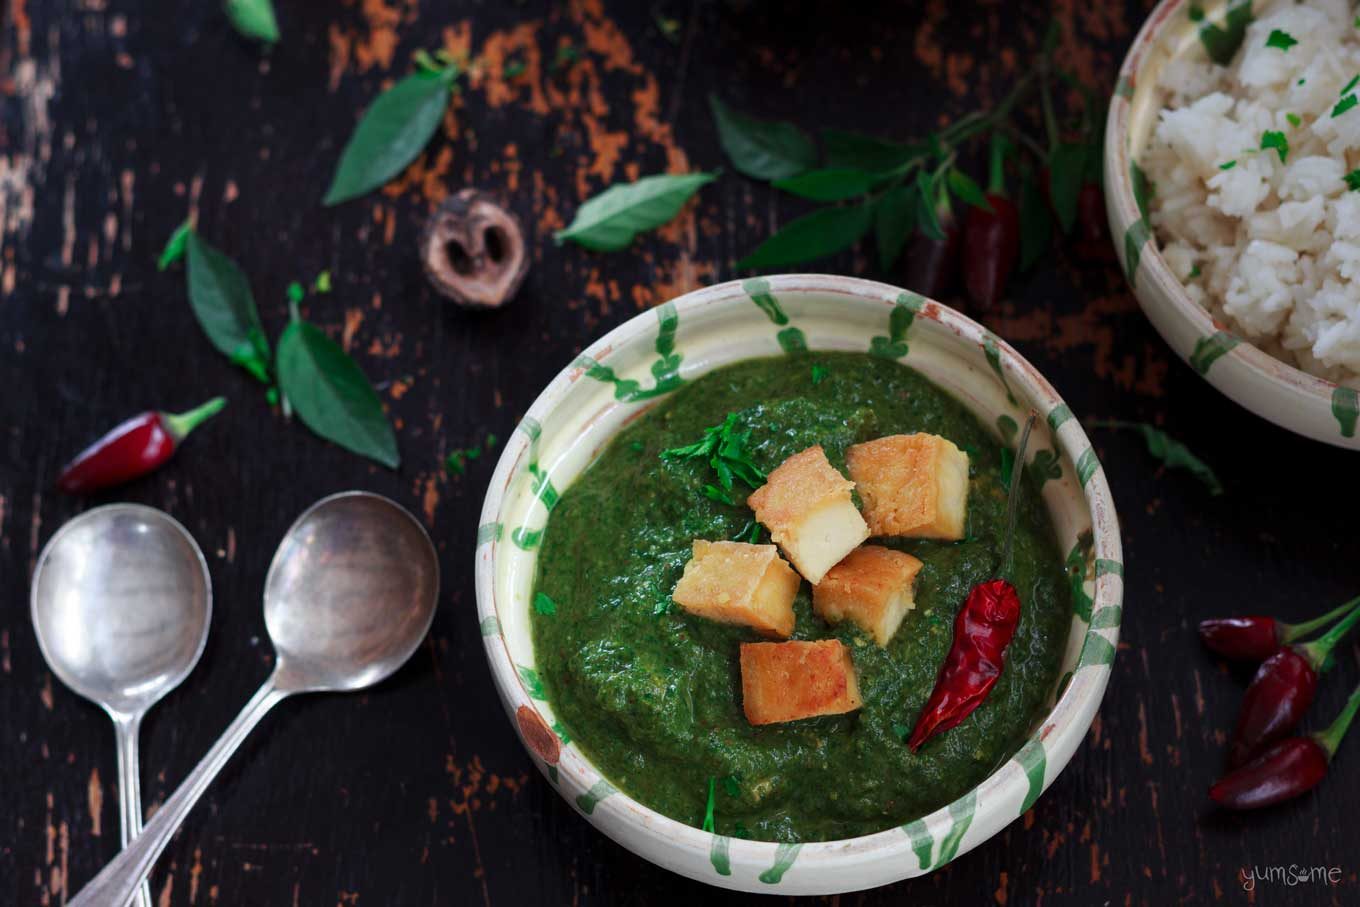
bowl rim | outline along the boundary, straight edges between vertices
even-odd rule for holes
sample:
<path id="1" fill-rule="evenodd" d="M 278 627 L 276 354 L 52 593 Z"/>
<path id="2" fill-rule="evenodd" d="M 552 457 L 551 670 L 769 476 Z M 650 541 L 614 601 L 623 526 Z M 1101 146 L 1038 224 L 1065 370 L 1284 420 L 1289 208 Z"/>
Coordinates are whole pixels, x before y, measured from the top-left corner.
<path id="1" fill-rule="evenodd" d="M 1274 356 L 1239 335 L 1190 298 L 1183 282 L 1175 276 L 1162 254 L 1154 229 L 1139 207 L 1133 189 L 1132 166 L 1138 157 L 1129 146 L 1132 101 L 1150 53 L 1170 29 L 1192 27 L 1188 8 L 1198 5 L 1210 19 L 1229 4 L 1224 0 L 1161 0 L 1144 22 L 1123 59 L 1108 109 L 1103 153 L 1104 191 L 1112 238 L 1125 277 L 1149 320 L 1176 354 L 1208 382 L 1249 411 L 1295 433 L 1338 446 L 1360 448 L 1353 415 L 1343 417 L 1343 409 L 1353 413 L 1359 404 L 1356 389 L 1314 375 Z M 1173 334 L 1177 326 L 1193 332 L 1194 347 L 1178 341 Z M 1167 314 L 1179 321 L 1179 326 L 1162 320 Z M 1291 403 L 1305 409 L 1291 409 Z"/>
<path id="2" fill-rule="evenodd" d="M 910 860 L 913 854 L 909 825 L 945 822 L 967 800 L 999 812 L 1001 796 L 1019 791 L 1027 809 L 1032 803 L 1025 791 L 1028 770 L 1008 771 L 1031 743 L 1061 751 L 1061 760 L 1049 759 L 1039 778 L 1040 792 L 1052 784 L 1082 741 L 1098 709 L 1111 673 L 1111 662 L 1085 662 L 1092 638 L 1108 644 L 1111 660 L 1118 643 L 1124 587 L 1122 546 L 1113 497 L 1095 451 L 1069 407 L 1037 369 L 985 327 L 944 305 L 890 285 L 857 278 L 815 274 L 786 274 L 726 282 L 688 292 L 665 304 L 692 321 L 710 307 L 740 300 L 751 302 L 751 282 L 760 281 L 771 294 L 830 294 L 855 302 L 882 304 L 886 317 L 905 295 L 923 299 L 917 317 L 933 321 L 959 338 L 986 351 L 994 372 L 1046 418 L 1056 445 L 1075 468 L 1091 526 L 1094 571 L 1091 612 L 1104 620 L 1088 622 L 1082 642 L 1082 655 L 1051 708 L 1038 721 L 1028 741 L 965 795 L 916 820 L 864 836 L 796 845 L 799 866 L 833 864 L 838 870 L 864 866 L 889 858 Z M 572 804 L 603 832 L 647 860 L 697 879 L 683 868 L 684 854 L 668 862 L 642 852 L 636 837 L 624 838 L 597 822 L 596 804 L 622 818 L 632 833 L 655 842 L 659 848 L 682 851 L 708 860 L 717 835 L 657 813 L 616 788 L 574 747 L 561 745 L 533 699 L 501 633 L 494 585 L 502 530 L 501 511 L 516 473 L 544 417 L 559 403 L 571 385 L 587 376 L 585 362 L 600 362 L 636 336 L 654 333 L 656 312 L 644 310 L 599 338 L 553 377 L 529 407 L 521 424 L 504 446 L 488 488 L 479 523 L 475 555 L 478 619 L 493 677 L 507 713 L 536 765 L 571 802 L 565 782 L 584 792 Z M 793 844 L 726 838 L 732 865 L 767 866 Z M 698 880 L 753 891 L 739 879 L 730 876 Z M 952 856 L 963 853 L 1023 814 L 1022 810 Z M 897 878 L 923 874 L 943 866 L 947 858 L 918 873 L 905 870 Z M 856 890 L 851 886 L 815 890 L 826 892 Z M 608 789 L 603 799 L 594 799 L 601 786 Z"/>

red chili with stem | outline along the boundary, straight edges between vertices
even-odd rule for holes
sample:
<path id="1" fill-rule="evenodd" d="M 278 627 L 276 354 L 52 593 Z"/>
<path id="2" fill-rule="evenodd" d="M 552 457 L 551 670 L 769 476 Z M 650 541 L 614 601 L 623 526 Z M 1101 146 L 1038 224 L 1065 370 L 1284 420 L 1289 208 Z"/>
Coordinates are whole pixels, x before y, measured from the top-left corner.
<path id="1" fill-rule="evenodd" d="M 1357 688 L 1331 726 L 1318 734 L 1291 737 L 1277 742 L 1243 765 L 1225 775 L 1210 788 L 1210 798 L 1220 805 L 1232 809 L 1253 809 L 1272 805 L 1301 795 L 1316 786 L 1324 777 L 1340 743 L 1360 706 L 1360 688 Z"/>
<path id="2" fill-rule="evenodd" d="M 999 678 L 1004 665 L 1004 654 L 1018 627 L 1021 605 L 1016 588 L 1008 580 L 999 577 L 979 584 L 972 589 L 955 621 L 953 642 L 938 675 L 934 688 L 908 740 L 908 746 L 914 752 L 936 735 L 957 726 L 982 704 Z M 1012 479 L 1009 495 L 1006 533 L 999 573 L 1009 572 L 1021 477 L 1018 470 Z M 1017 469 L 1025 462 L 1024 455 L 1036 415 L 1032 412 L 1027 421 L 1016 452 Z"/>
<path id="3" fill-rule="evenodd" d="M 936 215 L 943 234 L 942 238 L 932 237 L 918 227 L 909 241 L 905 256 L 905 284 L 908 288 L 929 298 L 938 299 L 952 289 L 959 253 L 962 229 L 954 213 L 945 187 L 941 185 L 935 207 Z"/>
<path id="4" fill-rule="evenodd" d="M 1286 646 L 1262 663 L 1246 691 L 1229 748 L 1227 763 L 1230 768 L 1241 766 L 1267 745 L 1284 737 L 1299 723 L 1315 696 L 1318 674 L 1325 669 L 1328 654 L 1360 618 L 1360 608 L 1356 608 L 1326 634 L 1312 643 Z"/>
<path id="5" fill-rule="evenodd" d="M 1231 659 L 1262 661 L 1268 658 L 1280 648 L 1325 627 L 1360 603 L 1360 598 L 1355 598 L 1316 618 L 1297 624 L 1284 623 L 1269 616 L 1252 616 L 1210 619 L 1200 622 L 1198 631 L 1203 644 L 1218 655 Z"/>
<path id="6" fill-rule="evenodd" d="M 963 276 L 965 288 L 970 299 L 981 307 L 990 308 L 1000 300 L 1019 257 L 1020 229 L 1018 207 L 1005 193 L 1004 176 L 1007 141 L 1001 133 L 997 132 L 992 136 L 987 197 L 988 209 L 973 206 L 969 208 L 963 234 Z"/>
<path id="7" fill-rule="evenodd" d="M 57 481 L 57 487 L 67 493 L 82 494 L 125 483 L 153 471 L 169 460 L 185 437 L 199 425 L 220 411 L 226 404 L 225 398 L 217 397 L 190 411 L 178 414 L 150 411 L 139 414 L 118 425 L 88 447 L 64 467 Z"/>

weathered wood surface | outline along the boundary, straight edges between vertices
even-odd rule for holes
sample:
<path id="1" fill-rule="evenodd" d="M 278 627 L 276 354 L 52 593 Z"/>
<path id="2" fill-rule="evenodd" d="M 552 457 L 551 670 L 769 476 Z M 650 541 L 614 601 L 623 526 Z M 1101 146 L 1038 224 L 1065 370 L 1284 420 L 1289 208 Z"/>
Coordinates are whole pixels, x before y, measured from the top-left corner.
<path id="1" fill-rule="evenodd" d="M 366 695 L 294 701 L 272 714 L 205 797 L 152 879 L 159 905 L 739 902 L 650 866 L 594 832 L 531 767 L 496 700 L 474 617 L 471 550 L 488 461 L 453 479 L 440 472 L 444 453 L 509 431 L 542 385 L 590 339 L 644 307 L 733 273 L 732 262 L 802 206 L 729 172 L 680 219 L 621 254 L 599 255 L 549 241 L 583 197 L 624 176 L 724 164 L 704 100 L 709 90 L 762 115 L 908 138 L 999 94 L 1033 52 L 1048 14 L 1047 5 L 700 2 L 441 3 L 393 0 L 279 4 L 284 43 L 267 54 L 235 37 L 213 4 L 115 0 L 9 0 L 0 47 L 0 388 L 0 901 L 60 905 L 117 850 L 112 730 L 103 715 L 59 685 L 42 664 L 28 617 L 27 581 L 38 549 L 63 521 L 96 502 L 128 498 L 166 509 L 189 526 L 209 556 L 218 605 L 206 654 L 195 674 L 152 713 L 144 731 L 144 794 L 154 808 L 190 769 L 270 669 L 258 598 L 269 558 L 286 525 L 316 497 L 354 486 L 389 494 L 421 515 L 440 548 L 446 588 L 429 642 L 399 677 Z M 1360 741 L 1349 741 L 1319 794 L 1264 815 L 1215 817 L 1204 799 L 1246 678 L 1205 656 L 1192 634 L 1198 618 L 1255 609 L 1300 619 L 1356 591 L 1355 457 L 1289 436 L 1235 408 L 1166 351 L 1114 268 L 1057 255 L 1016 286 L 1002 309 L 976 314 L 1043 369 L 1079 416 L 1136 418 L 1161 423 L 1217 468 L 1229 491 L 1215 500 L 1184 474 L 1159 474 L 1133 437 L 1095 434 L 1124 519 L 1128 580 L 1123 638 L 1111 688 L 1089 737 L 1055 785 L 1024 818 L 939 873 L 845 903 L 1354 903 L 1358 884 L 1353 814 L 1360 803 Z M 187 214 L 249 272 L 271 334 L 286 322 L 285 284 L 331 269 L 336 291 L 303 306 L 379 381 L 398 427 L 404 465 L 393 474 L 321 442 L 268 408 L 258 387 L 212 351 L 193 323 L 180 274 L 154 270 L 159 245 Z M 333 210 L 318 203 L 357 112 L 423 48 L 442 45 L 484 59 L 486 68 L 458 97 L 436 142 L 394 188 Z M 444 194 L 468 184 L 502 193 L 534 233 L 534 265 L 522 294 L 506 311 L 472 314 L 444 305 L 426 285 L 414 253 L 423 216 Z M 50 491 L 60 462 L 118 419 L 146 407 L 184 408 L 220 392 L 232 403 L 163 473 L 92 502 Z M 1148 5 L 1062 2 L 1054 4 L 1067 32 L 1058 59 L 1104 91 Z M 1340 886 L 1242 890 L 1244 866 L 1340 866 Z M 1360 671 L 1350 646 L 1322 688 L 1313 723 L 1335 713 Z M 861 251 L 818 265 L 828 271 L 883 277 Z M 580 60 L 553 73 L 555 48 L 570 43 Z M 507 59 L 527 64 L 519 80 L 499 76 Z M 679 25 L 669 36 L 652 11 Z"/>

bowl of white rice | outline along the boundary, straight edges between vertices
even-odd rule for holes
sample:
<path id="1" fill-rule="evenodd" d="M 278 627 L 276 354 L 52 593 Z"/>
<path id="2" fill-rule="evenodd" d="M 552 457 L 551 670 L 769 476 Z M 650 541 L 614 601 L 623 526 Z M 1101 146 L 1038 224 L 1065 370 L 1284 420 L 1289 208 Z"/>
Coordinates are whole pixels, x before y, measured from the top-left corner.
<path id="1" fill-rule="evenodd" d="M 1347 0 L 1163 1 L 1142 28 L 1123 63 L 1110 108 L 1105 145 L 1105 191 L 1112 232 L 1124 271 L 1147 316 L 1173 349 L 1210 383 L 1250 411 L 1301 435 L 1360 450 L 1356 416 L 1360 416 L 1360 18 Z"/>

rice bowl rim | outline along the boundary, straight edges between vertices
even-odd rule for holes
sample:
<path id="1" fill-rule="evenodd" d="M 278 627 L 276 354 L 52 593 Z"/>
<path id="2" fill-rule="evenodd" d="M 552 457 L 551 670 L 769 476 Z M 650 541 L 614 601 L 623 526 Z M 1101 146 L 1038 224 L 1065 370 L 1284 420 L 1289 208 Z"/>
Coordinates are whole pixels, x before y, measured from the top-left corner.
<path id="1" fill-rule="evenodd" d="M 1192 0 L 1162 0 L 1145 21 L 1124 58 L 1109 105 L 1104 148 L 1104 191 L 1112 238 L 1123 272 L 1146 315 L 1174 352 L 1212 385 L 1247 410 L 1297 434 L 1337 446 L 1360 450 L 1357 415 L 1360 411 L 1360 394 L 1354 389 L 1311 374 L 1268 353 L 1214 319 L 1210 312 L 1192 299 L 1163 256 L 1150 223 L 1141 214 L 1133 191 L 1131 134 L 1138 132 L 1138 150 L 1144 147 L 1157 113 L 1164 107 L 1156 97 L 1161 66 L 1197 43 L 1197 24 L 1188 17 Z M 1204 9 L 1204 22 L 1219 22 L 1228 0 L 1192 4 Z"/>

